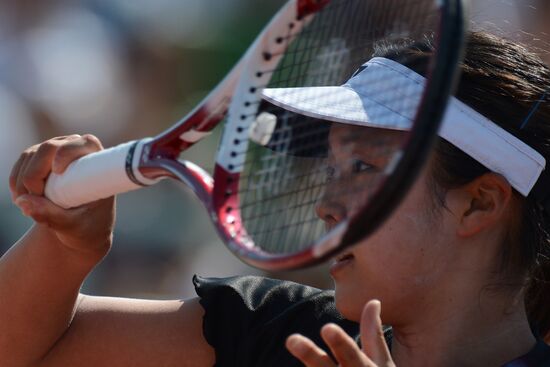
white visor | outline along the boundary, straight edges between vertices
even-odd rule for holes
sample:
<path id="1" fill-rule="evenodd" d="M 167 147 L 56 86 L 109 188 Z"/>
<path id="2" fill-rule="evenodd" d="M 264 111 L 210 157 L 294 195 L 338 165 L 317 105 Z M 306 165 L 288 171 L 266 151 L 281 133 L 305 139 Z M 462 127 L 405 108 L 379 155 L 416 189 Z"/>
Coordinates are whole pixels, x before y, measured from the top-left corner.
<path id="1" fill-rule="evenodd" d="M 410 69 L 390 59 L 377 57 L 370 60 L 342 86 L 328 87 L 276 88 L 264 89 L 263 98 L 274 105 L 299 114 L 330 121 L 349 124 L 398 130 L 408 130 L 412 126 L 423 91 L 426 79 Z M 440 136 L 482 164 L 490 170 L 505 177 L 516 190 L 527 197 L 545 167 L 546 162 L 543 156 L 526 144 L 456 98 L 451 97 L 439 132 Z M 395 84 L 395 88 L 388 84 Z"/>

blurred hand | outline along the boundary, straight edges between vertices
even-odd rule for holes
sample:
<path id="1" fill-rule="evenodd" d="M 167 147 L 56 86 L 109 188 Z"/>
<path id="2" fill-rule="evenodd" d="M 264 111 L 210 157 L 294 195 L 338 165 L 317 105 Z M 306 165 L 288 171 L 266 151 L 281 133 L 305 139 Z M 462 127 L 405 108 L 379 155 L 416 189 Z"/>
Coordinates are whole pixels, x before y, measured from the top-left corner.
<path id="1" fill-rule="evenodd" d="M 321 336 L 332 352 L 337 362 L 339 367 L 395 367 L 385 340 L 380 319 L 380 301 L 370 301 L 363 309 L 360 326 L 362 350 L 345 331 L 335 324 L 327 324 L 321 330 Z M 333 367 L 337 366 L 332 360 L 329 355 L 308 338 L 298 334 L 290 335 L 286 343 L 287 349 L 307 367 Z"/>
<path id="2" fill-rule="evenodd" d="M 87 252 L 106 252 L 111 245 L 115 214 L 114 205 L 114 198 L 105 199 L 76 208 L 65 210 L 44 197 L 44 190 L 47 179 L 51 172 L 62 174 L 71 162 L 83 156 L 103 149 L 100 141 L 94 135 L 71 135 L 51 139 L 26 149 L 15 164 L 10 175 L 10 188 L 13 202 L 22 210 L 23 214 L 34 219 L 43 230 L 52 232 L 63 245 L 75 250 Z"/>

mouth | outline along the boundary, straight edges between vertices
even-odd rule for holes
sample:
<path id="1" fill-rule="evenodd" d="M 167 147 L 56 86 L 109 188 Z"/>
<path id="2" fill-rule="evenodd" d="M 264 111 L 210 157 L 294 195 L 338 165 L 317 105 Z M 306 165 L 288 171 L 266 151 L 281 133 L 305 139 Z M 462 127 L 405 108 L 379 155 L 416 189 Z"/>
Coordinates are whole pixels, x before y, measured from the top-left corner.
<path id="1" fill-rule="evenodd" d="M 341 254 L 334 258 L 333 263 L 332 263 L 330 268 L 330 272 L 333 277 L 343 269 L 349 265 L 353 262 L 355 257 L 354 256 L 351 252 L 346 252 Z"/>
<path id="2" fill-rule="evenodd" d="M 344 261 L 351 260 L 355 257 L 354 256 L 352 253 L 345 253 L 341 254 L 335 258 L 335 262 L 340 262 Z"/>

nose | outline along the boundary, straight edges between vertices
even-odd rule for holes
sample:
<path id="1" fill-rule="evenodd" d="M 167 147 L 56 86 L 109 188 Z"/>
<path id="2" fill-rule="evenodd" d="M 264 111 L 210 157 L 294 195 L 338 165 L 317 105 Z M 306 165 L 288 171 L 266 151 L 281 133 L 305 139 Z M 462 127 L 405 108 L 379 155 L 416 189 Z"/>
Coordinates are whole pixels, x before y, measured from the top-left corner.
<path id="1" fill-rule="evenodd" d="M 329 231 L 332 228 L 336 225 L 346 217 L 346 209 L 344 205 L 340 202 L 333 196 L 325 194 L 322 198 L 316 205 L 315 210 L 318 217 L 324 221 Z"/>

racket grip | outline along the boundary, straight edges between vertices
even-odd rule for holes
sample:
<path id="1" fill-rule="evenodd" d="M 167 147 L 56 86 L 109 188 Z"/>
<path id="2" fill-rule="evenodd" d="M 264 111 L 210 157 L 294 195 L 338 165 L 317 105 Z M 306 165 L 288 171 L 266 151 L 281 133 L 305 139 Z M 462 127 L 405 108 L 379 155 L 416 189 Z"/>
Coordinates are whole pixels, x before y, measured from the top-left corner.
<path id="1" fill-rule="evenodd" d="M 145 140 L 133 141 L 87 155 L 71 163 L 62 174 L 50 173 L 45 188 L 45 196 L 57 205 L 66 209 L 75 207 L 112 196 L 121 193 L 137 189 L 143 186 L 129 178 L 127 171 L 136 172 L 137 163 L 141 154 L 141 149 Z M 156 182 L 157 181 L 145 180 L 144 185 Z"/>

